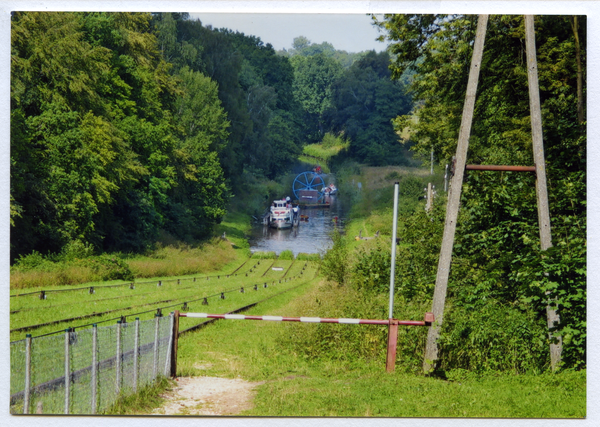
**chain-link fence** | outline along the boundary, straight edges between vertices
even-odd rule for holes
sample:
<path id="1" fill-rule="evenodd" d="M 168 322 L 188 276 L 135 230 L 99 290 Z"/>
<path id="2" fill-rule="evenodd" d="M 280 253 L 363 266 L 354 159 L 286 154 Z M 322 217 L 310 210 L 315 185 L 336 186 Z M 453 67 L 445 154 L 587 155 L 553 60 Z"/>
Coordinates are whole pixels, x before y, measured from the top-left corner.
<path id="1" fill-rule="evenodd" d="M 120 396 L 130 394 L 153 381 L 160 375 L 168 376 L 171 368 L 171 349 L 173 345 L 174 315 L 143 321 L 137 319 L 132 323 L 120 323 L 106 327 L 95 327 L 75 332 L 66 330 L 65 334 L 33 338 L 12 342 L 10 348 L 11 377 L 10 384 L 10 413 L 36 414 L 94 414 L 101 413 L 110 407 Z"/>

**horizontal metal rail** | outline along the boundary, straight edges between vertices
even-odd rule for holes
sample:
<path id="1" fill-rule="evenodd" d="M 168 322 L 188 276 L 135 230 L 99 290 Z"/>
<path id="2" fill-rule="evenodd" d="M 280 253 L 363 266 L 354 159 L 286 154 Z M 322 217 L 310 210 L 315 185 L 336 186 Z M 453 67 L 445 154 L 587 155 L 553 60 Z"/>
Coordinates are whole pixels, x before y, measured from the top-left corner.
<path id="1" fill-rule="evenodd" d="M 112 285 L 89 286 L 74 288 L 43 290 L 39 290 L 32 292 L 11 294 L 10 297 L 31 296 L 36 295 L 38 296 L 42 293 L 55 293 L 76 291 L 83 290 L 88 290 L 91 288 L 100 290 L 105 289 L 119 287 L 140 285 L 155 284 L 158 282 L 173 282 L 178 280 L 182 280 L 186 281 L 206 278 L 207 280 L 212 277 L 213 278 L 228 277 L 232 275 L 236 275 L 237 271 L 241 269 L 251 259 L 247 259 L 238 267 L 232 272 L 228 274 L 197 276 L 188 277 L 176 279 L 169 279 L 146 281 L 141 282 L 135 281 Z M 260 260 L 256 263 L 260 265 Z"/>
<path id="2" fill-rule="evenodd" d="M 193 299 L 189 299 L 190 296 L 186 296 L 168 300 L 157 301 L 145 304 L 126 307 L 100 312 L 94 312 L 90 314 L 38 324 L 21 327 L 9 330 L 11 333 L 15 332 L 19 332 L 36 329 L 46 326 L 94 317 L 98 317 L 115 312 L 149 306 L 176 301 L 181 301 L 171 305 L 154 308 L 146 311 L 124 315 L 114 318 L 104 320 L 96 323 L 103 323 L 115 320 L 121 318 L 144 314 L 154 311 L 171 308 L 181 304 L 203 300 L 207 300 L 208 298 L 219 297 L 223 298 L 224 294 L 233 292 L 244 291 L 244 287 L 236 287 L 198 298 Z M 287 282 L 295 279 L 302 275 L 308 263 L 305 263 L 300 274 L 286 279 L 273 280 L 271 284 L 281 283 L 282 281 Z M 64 329 L 59 330 L 34 337 L 35 338 L 62 333 Z M 72 329 L 81 329 L 82 327 L 91 326 L 92 323 L 72 327 Z M 314 276 L 316 277 L 318 273 L 318 269 Z M 267 287 L 266 281 L 263 287 Z M 255 284 L 255 290 L 259 286 Z M 189 289 L 187 287 L 182 289 Z"/>
<path id="3" fill-rule="evenodd" d="M 465 168 L 467 170 L 493 171 L 505 171 L 526 172 L 536 172 L 536 166 L 519 166 L 497 165 L 466 165 Z"/>
<path id="4" fill-rule="evenodd" d="M 296 289 L 307 284 L 311 280 L 309 280 L 291 288 L 282 291 L 263 299 L 244 306 L 233 310 L 225 314 L 232 314 L 247 310 L 254 307 L 259 304 L 266 301 L 283 294 Z M 184 330 L 179 330 L 179 335 L 182 335 L 183 333 L 192 331 L 209 325 L 210 324 L 219 320 L 218 318 L 213 318 L 211 319 L 200 323 L 188 328 Z M 182 317 L 182 313 L 180 313 L 178 317 Z"/>
<path id="5" fill-rule="evenodd" d="M 383 320 L 371 319 L 341 318 L 300 317 L 268 316 L 259 316 L 232 314 L 219 314 L 197 313 L 180 313 L 179 317 L 202 318 L 224 319 L 237 320 L 253 320 L 276 321 L 285 321 L 309 323 L 327 323 L 350 324 L 390 325 L 393 320 L 399 325 L 412 326 L 430 326 L 434 320 L 433 313 L 426 313 L 423 321 L 402 320 L 388 319 Z"/>

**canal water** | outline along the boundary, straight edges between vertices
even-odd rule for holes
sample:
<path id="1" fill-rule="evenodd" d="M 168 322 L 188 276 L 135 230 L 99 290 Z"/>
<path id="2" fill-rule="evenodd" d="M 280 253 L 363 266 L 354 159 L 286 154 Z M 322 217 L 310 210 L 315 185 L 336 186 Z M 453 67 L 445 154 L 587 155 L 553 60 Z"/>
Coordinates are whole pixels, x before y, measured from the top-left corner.
<path id="1" fill-rule="evenodd" d="M 285 250 L 290 250 L 296 255 L 300 253 L 323 253 L 332 247 L 331 232 L 336 229 L 343 234 L 343 226 L 346 219 L 343 206 L 343 199 L 338 196 L 331 196 L 330 208 L 319 208 L 301 209 L 299 214 L 308 216 L 308 221 L 301 221 L 298 227 L 290 229 L 275 229 L 266 225 L 254 224 L 249 242 L 251 251 L 272 251 L 278 254 Z"/>
<path id="2" fill-rule="evenodd" d="M 346 210 L 344 204 L 344 198 L 342 194 L 330 197 L 330 208 L 301 208 L 300 214 L 308 217 L 308 221 L 301 221 L 298 227 L 283 230 L 271 228 L 267 225 L 254 224 L 249 240 L 251 252 L 260 251 L 267 252 L 271 251 L 279 254 L 283 251 L 290 250 L 296 255 L 300 253 L 323 253 L 332 246 L 331 232 L 336 229 L 342 234 L 346 216 Z"/>

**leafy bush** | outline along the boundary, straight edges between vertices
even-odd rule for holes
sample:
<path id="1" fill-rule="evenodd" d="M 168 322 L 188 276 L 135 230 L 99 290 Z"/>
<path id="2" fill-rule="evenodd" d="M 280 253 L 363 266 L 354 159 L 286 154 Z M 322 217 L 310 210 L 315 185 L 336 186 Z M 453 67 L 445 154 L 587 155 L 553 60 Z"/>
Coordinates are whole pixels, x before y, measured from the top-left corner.
<path id="1" fill-rule="evenodd" d="M 326 162 L 330 159 L 349 147 L 350 143 L 340 136 L 336 136 L 330 133 L 326 133 L 323 138 L 322 142 L 319 144 L 310 144 L 303 147 L 303 152 L 305 155 L 324 160 Z"/>
<path id="2" fill-rule="evenodd" d="M 540 373 L 549 366 L 549 360 L 547 327 L 544 321 L 537 316 L 533 310 L 524 311 L 518 308 L 504 305 L 494 300 L 487 300 L 480 310 L 471 310 L 464 307 L 455 306 L 450 309 L 445 317 L 440 340 L 440 362 L 439 369 L 444 370 L 464 369 L 476 372 L 490 371 L 511 371 L 515 373 Z"/>
<path id="3" fill-rule="evenodd" d="M 34 250 L 30 254 L 26 255 L 20 255 L 15 262 L 11 269 L 17 271 L 29 271 L 35 269 L 39 269 L 45 264 L 53 264 L 45 258 L 42 254 Z"/>
<path id="4" fill-rule="evenodd" d="M 415 199 L 424 195 L 423 187 L 427 187 L 427 179 L 414 176 L 405 176 L 399 183 L 399 195 L 403 197 L 410 197 Z"/>
<path id="5" fill-rule="evenodd" d="M 337 229 L 330 234 L 333 241 L 333 246 L 325 255 L 323 259 L 323 267 L 327 278 L 336 282 L 342 285 L 346 282 L 347 277 L 349 273 L 348 258 L 348 250 L 343 238 Z"/>
<path id="6" fill-rule="evenodd" d="M 361 247 L 358 251 L 357 258 L 352 268 L 352 277 L 354 286 L 358 289 L 363 291 L 381 293 L 389 291 L 390 282 L 391 260 L 391 251 L 383 247 L 380 242 L 373 248 L 369 248 Z"/>
<path id="7" fill-rule="evenodd" d="M 100 276 L 102 280 L 121 280 L 130 281 L 134 280 L 134 276 L 127 263 L 124 261 L 116 257 L 108 255 L 103 255 L 87 259 L 85 262 L 92 270 L 92 271 Z"/>
<path id="8" fill-rule="evenodd" d="M 386 175 L 384 179 L 389 181 L 394 180 L 396 181 L 400 179 L 401 177 L 401 175 L 396 171 L 392 171 Z"/>
<path id="9" fill-rule="evenodd" d="M 89 243 L 85 243 L 80 240 L 76 240 L 68 242 L 63 248 L 61 252 L 57 258 L 61 261 L 72 261 L 78 259 L 90 257 L 94 255 L 94 250 L 93 246 Z"/>
<path id="10" fill-rule="evenodd" d="M 299 253 L 295 258 L 299 261 L 315 261 L 319 262 L 323 259 L 321 259 L 321 255 L 317 253 Z"/>
<path id="11" fill-rule="evenodd" d="M 284 250 L 279 254 L 278 259 L 283 260 L 293 260 L 294 258 L 294 256 L 293 251 L 289 250 Z"/>

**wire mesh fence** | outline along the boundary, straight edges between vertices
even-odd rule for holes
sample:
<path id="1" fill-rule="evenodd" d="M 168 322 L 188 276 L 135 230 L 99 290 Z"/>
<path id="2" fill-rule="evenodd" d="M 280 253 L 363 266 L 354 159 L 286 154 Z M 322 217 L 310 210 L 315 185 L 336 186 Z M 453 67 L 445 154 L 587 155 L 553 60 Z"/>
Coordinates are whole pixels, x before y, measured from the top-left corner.
<path id="1" fill-rule="evenodd" d="M 170 359 L 173 342 L 173 313 L 167 317 L 156 317 L 150 320 L 127 323 L 119 322 L 115 325 L 100 328 L 95 325 L 90 329 L 75 331 L 66 330 L 64 334 L 25 339 L 11 343 L 10 348 L 11 377 L 10 382 L 10 412 L 16 414 L 97 414 L 106 411 L 120 396 L 130 394 L 151 383 L 160 375 L 168 376 L 170 369 Z"/>

